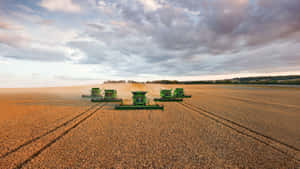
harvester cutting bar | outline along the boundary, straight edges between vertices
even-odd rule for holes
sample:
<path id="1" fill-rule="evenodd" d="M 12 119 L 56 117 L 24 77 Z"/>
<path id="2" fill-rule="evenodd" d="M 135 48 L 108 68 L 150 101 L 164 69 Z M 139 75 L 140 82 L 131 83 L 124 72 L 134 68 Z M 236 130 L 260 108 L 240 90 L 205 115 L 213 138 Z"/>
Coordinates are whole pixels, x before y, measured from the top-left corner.
<path id="1" fill-rule="evenodd" d="M 127 105 L 123 104 L 115 106 L 115 109 L 120 110 L 136 110 L 140 109 L 147 110 L 155 109 L 159 109 L 163 110 L 164 108 L 164 107 L 157 104 L 153 105 L 149 105 L 147 104 L 146 93 L 148 92 L 140 91 L 135 91 L 137 92 L 132 92 L 133 96 L 133 104 L 131 105 Z"/>
<path id="2" fill-rule="evenodd" d="M 145 110 L 158 109 L 163 110 L 164 108 L 163 106 L 157 105 L 119 105 L 115 106 L 115 109 L 120 110 L 141 110 L 141 109 Z"/>
<path id="3" fill-rule="evenodd" d="M 181 98 L 154 98 L 154 101 L 159 102 L 181 102 L 184 100 Z"/>
<path id="4" fill-rule="evenodd" d="M 182 96 L 177 97 L 179 98 L 191 98 L 193 96 L 189 95 L 186 95 Z"/>
<path id="5" fill-rule="evenodd" d="M 103 97 L 101 96 L 95 96 L 85 95 L 80 96 L 83 98 L 97 99 L 103 99 Z"/>
<path id="6" fill-rule="evenodd" d="M 81 95 L 82 98 L 92 98 L 92 96 L 88 95 Z"/>
<path id="7" fill-rule="evenodd" d="M 92 98 L 91 101 L 94 102 L 122 102 L 122 99 L 112 99 L 102 98 L 96 99 L 98 98 Z"/>

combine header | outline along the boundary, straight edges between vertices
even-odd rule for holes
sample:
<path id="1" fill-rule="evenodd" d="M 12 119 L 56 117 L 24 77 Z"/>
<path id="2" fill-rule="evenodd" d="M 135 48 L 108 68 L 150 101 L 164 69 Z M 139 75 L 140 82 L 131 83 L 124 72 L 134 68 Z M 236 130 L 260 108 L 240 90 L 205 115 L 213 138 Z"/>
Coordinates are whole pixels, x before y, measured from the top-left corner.
<path id="1" fill-rule="evenodd" d="M 82 95 L 82 98 L 93 98 L 91 99 L 95 98 L 99 99 L 102 98 L 101 94 L 101 90 L 98 88 L 92 88 L 91 91 L 91 95 Z"/>
<path id="2" fill-rule="evenodd" d="M 181 98 L 177 98 L 174 96 L 172 96 L 172 89 L 162 89 L 161 88 L 160 93 L 161 98 L 154 98 L 154 101 L 159 102 L 179 102 L 184 100 Z"/>
<path id="3" fill-rule="evenodd" d="M 191 98 L 191 95 L 185 95 L 184 93 L 184 89 L 182 88 L 176 88 L 174 91 L 174 97 L 179 98 Z"/>
<path id="4" fill-rule="evenodd" d="M 163 110 L 164 108 L 164 107 L 157 104 L 155 105 L 151 105 L 147 104 L 146 93 L 148 92 L 140 91 L 135 91 L 137 92 L 132 92 L 133 96 L 133 105 L 125 105 L 122 103 L 121 105 L 117 105 L 115 108 L 115 109 L 120 110 L 128 110 L 145 109 L 159 109 Z"/>
<path id="5" fill-rule="evenodd" d="M 117 98 L 117 91 L 113 89 L 107 89 L 104 91 L 105 95 L 104 93 L 104 98 L 100 97 L 92 98 L 91 101 L 94 102 L 122 102 L 122 99 Z"/>

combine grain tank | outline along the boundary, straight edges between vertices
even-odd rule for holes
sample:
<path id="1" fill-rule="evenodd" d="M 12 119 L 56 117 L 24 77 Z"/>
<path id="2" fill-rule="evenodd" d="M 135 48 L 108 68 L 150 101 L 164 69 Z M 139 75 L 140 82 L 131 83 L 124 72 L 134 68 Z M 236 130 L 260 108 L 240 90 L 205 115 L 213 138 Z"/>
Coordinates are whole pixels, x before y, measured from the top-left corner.
<path id="1" fill-rule="evenodd" d="M 162 89 L 161 91 L 160 89 L 160 94 L 161 98 L 154 98 L 154 101 L 161 102 L 179 102 L 184 100 L 181 98 L 177 98 L 174 96 L 172 96 L 172 89 Z"/>
<path id="2" fill-rule="evenodd" d="M 103 92 L 105 92 L 104 97 L 105 98 L 92 98 L 91 101 L 94 102 L 122 102 L 122 99 L 117 98 L 117 91 L 113 89 L 107 89 Z"/>
<path id="3" fill-rule="evenodd" d="M 182 88 L 176 88 L 174 92 L 174 97 L 179 98 L 191 98 L 191 95 L 185 95 L 184 93 L 184 89 Z"/>
<path id="4" fill-rule="evenodd" d="M 141 91 L 134 91 L 136 92 L 132 92 L 133 96 L 133 104 L 131 105 L 125 105 L 122 103 L 121 105 L 117 105 L 115 108 L 115 109 L 120 110 L 127 110 L 144 109 L 159 109 L 163 110 L 164 108 L 164 107 L 157 104 L 155 105 L 151 105 L 147 104 L 147 100 L 146 95 L 147 92 Z"/>
<path id="5" fill-rule="evenodd" d="M 98 88 L 92 88 L 91 92 L 91 96 L 97 96 L 95 97 L 101 96 L 101 90 Z"/>
<path id="6" fill-rule="evenodd" d="M 101 92 L 100 88 L 92 88 L 91 91 L 91 95 L 82 95 L 83 98 L 102 98 L 101 93 Z"/>

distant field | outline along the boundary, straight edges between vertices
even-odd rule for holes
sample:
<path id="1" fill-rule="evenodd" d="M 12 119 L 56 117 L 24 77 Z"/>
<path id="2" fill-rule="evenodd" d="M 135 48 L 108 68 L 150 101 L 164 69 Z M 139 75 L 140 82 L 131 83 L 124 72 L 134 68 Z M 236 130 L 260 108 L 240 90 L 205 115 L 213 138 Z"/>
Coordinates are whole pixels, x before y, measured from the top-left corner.
<path id="1" fill-rule="evenodd" d="M 300 167 L 300 88 L 285 86 L 247 85 L 178 85 L 140 84 L 104 84 L 90 86 L 24 89 L 0 89 L 0 168 L 143 168 L 267 168 L 295 168 Z M 128 105 L 131 101 L 131 91 L 141 90 L 148 91 L 148 99 L 159 97 L 160 88 L 170 88 L 183 87 L 186 93 L 192 95 L 192 99 L 185 99 L 183 103 L 163 103 L 166 110 L 145 110 L 119 111 L 112 109 L 115 103 L 99 104 L 80 98 L 81 94 L 88 94 L 91 87 L 110 88 L 117 89 L 119 97 L 123 98 Z"/>

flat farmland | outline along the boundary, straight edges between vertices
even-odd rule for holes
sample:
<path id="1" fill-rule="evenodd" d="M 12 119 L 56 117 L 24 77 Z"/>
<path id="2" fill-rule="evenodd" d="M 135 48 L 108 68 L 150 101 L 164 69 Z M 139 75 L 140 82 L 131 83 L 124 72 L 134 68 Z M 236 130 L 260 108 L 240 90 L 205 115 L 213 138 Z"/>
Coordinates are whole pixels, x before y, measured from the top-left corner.
<path id="1" fill-rule="evenodd" d="M 109 84 L 102 85 L 71 87 L 23 89 L 0 89 L 0 168 L 284 168 L 299 168 L 300 130 L 300 88 L 263 86 L 203 85 Z M 159 97 L 160 88 L 170 88 L 183 87 L 186 93 L 193 97 L 185 99 L 183 103 L 159 103 L 165 106 L 164 111 L 158 110 L 138 110 L 122 111 L 113 109 L 115 103 L 92 103 L 88 100 L 80 98 L 81 94 L 88 94 L 91 87 L 110 88 L 117 89 L 119 97 L 123 98 L 126 103 L 131 103 L 131 91 L 141 90 L 148 91 L 148 99 Z"/>

